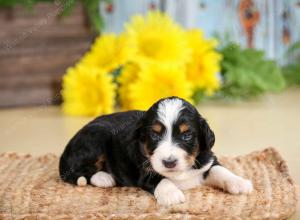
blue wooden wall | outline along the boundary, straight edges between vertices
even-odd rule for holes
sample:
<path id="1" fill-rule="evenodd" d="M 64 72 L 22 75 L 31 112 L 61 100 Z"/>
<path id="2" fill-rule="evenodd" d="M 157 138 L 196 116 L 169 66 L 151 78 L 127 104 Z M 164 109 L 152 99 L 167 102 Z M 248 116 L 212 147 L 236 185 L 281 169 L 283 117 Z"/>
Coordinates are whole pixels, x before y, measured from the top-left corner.
<path id="1" fill-rule="evenodd" d="M 179 23 L 187 28 L 199 27 L 204 30 L 207 37 L 217 36 L 224 40 L 229 40 L 238 43 L 244 47 L 252 47 L 264 50 L 268 58 L 274 59 L 278 60 L 281 64 L 288 62 L 287 58 L 284 56 L 287 49 L 292 43 L 300 40 L 300 0 L 204 0 L 113 0 L 113 5 L 108 5 L 102 2 L 100 9 L 105 21 L 105 31 L 120 33 L 123 29 L 123 24 L 133 15 L 139 13 L 145 14 L 148 10 L 155 9 L 160 9 L 164 11 L 174 18 Z"/>

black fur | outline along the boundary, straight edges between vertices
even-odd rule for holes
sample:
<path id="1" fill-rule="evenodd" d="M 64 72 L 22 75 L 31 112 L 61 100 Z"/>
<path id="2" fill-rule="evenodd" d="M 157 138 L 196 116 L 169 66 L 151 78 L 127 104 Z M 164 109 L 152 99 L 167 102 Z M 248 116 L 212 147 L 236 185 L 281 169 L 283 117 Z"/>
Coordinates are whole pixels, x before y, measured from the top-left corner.
<path id="1" fill-rule="evenodd" d="M 96 165 L 97 161 L 101 155 L 105 155 L 106 160 L 101 170 L 110 173 L 115 180 L 118 186 L 135 186 L 139 187 L 153 194 L 155 188 L 163 177 L 154 171 L 148 172 L 152 165 L 144 166 L 146 161 L 155 148 L 159 139 L 159 134 L 154 134 L 150 127 L 157 119 L 157 110 L 160 100 L 147 111 L 127 111 L 99 117 L 92 121 L 81 129 L 70 141 L 67 145 L 60 159 L 59 169 L 61 178 L 65 181 L 70 183 L 75 184 L 80 176 L 84 176 L 89 182 L 92 175 L 99 171 Z M 177 123 L 183 121 L 187 122 L 192 126 L 188 134 L 193 138 L 185 141 L 179 138 L 176 140 L 184 150 L 191 154 L 197 145 L 200 147 L 196 157 L 198 163 L 194 164 L 193 168 L 200 168 L 213 158 L 216 164 L 218 162 L 211 151 L 215 138 L 207 123 L 192 105 L 184 100 L 184 107 L 180 119 Z M 174 125 L 174 138 L 178 137 L 182 134 L 177 134 L 176 125 Z"/>

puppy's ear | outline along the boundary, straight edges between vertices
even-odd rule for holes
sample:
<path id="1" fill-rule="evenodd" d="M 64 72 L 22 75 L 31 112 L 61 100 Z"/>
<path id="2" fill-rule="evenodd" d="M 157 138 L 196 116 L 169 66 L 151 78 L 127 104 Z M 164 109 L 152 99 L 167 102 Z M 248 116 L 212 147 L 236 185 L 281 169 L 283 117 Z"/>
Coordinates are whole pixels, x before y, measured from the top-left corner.
<path id="1" fill-rule="evenodd" d="M 200 149 L 204 151 L 210 151 L 210 150 L 213 146 L 215 142 L 215 137 L 214 133 L 210 128 L 208 124 L 204 118 L 202 118 L 199 114 L 198 124 L 199 122 L 199 141 Z"/>
<path id="2" fill-rule="evenodd" d="M 146 122 L 144 122 L 145 120 L 143 116 L 138 122 L 135 129 L 134 134 L 134 139 L 142 141 L 145 139 L 145 135 L 146 131 L 144 124 Z"/>
<path id="3" fill-rule="evenodd" d="M 142 157 L 140 158 L 148 158 L 148 154 L 150 154 L 147 152 L 146 135 L 145 119 L 143 116 L 138 123 L 134 131 L 134 140 L 138 141 L 139 146 L 138 150 L 139 148 L 138 154 L 139 152 Z"/>

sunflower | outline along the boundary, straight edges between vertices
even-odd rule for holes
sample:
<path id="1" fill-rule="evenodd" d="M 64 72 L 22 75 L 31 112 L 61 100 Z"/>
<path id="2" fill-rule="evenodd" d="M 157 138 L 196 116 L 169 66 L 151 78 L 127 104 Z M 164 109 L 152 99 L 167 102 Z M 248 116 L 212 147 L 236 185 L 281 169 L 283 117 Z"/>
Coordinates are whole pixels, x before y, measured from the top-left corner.
<path id="1" fill-rule="evenodd" d="M 151 65 L 146 68 L 142 68 L 137 72 L 138 76 L 135 81 L 129 84 L 128 87 L 127 101 L 131 109 L 135 109 L 146 110 L 154 103 L 158 100 L 165 97 L 174 96 L 178 96 L 185 99 L 191 101 L 191 97 L 193 92 L 192 87 L 190 83 L 186 78 L 184 73 L 184 69 L 172 66 L 160 65 Z"/>
<path id="2" fill-rule="evenodd" d="M 62 94 L 64 102 L 63 103 L 63 110 L 66 114 L 73 115 L 97 116 L 96 115 L 111 113 L 113 109 L 115 102 L 115 87 L 112 76 L 99 68 L 86 66 L 82 64 L 79 64 L 73 68 L 69 68 L 63 78 L 63 87 Z"/>
<path id="3" fill-rule="evenodd" d="M 138 76 L 140 69 L 139 65 L 135 63 L 127 63 L 122 69 L 120 75 L 117 79 L 118 84 L 119 82 L 119 87 L 118 91 L 120 103 L 123 109 L 128 110 L 133 108 L 130 107 L 131 102 L 128 96 L 129 92 L 129 88 L 131 84 L 135 82 Z"/>
<path id="4" fill-rule="evenodd" d="M 121 35 L 118 37 L 114 34 L 103 34 L 96 39 L 90 51 L 82 58 L 81 63 L 91 66 L 95 66 L 100 68 L 107 72 L 110 72 L 124 64 L 128 59 L 133 56 L 133 49 L 131 49 L 130 43 L 128 39 L 125 35 Z"/>
<path id="5" fill-rule="evenodd" d="M 145 17 L 138 15 L 134 16 L 131 20 L 130 23 L 125 25 L 126 29 L 126 34 L 127 38 L 131 40 L 133 48 L 135 51 L 136 56 L 134 58 L 137 62 L 146 64 L 158 62 L 162 64 L 172 64 L 170 65 L 179 64 L 184 64 L 188 61 L 190 54 L 190 50 L 188 46 L 184 31 L 182 30 L 180 26 L 176 25 L 168 16 L 157 11 L 149 12 Z"/>
<path id="6" fill-rule="evenodd" d="M 194 29 L 196 30 L 191 30 L 187 32 L 187 37 L 189 44 L 190 49 L 191 47 L 192 53 L 191 59 L 187 66 L 187 76 L 188 80 L 192 83 L 195 89 L 200 89 L 204 90 L 207 95 L 212 95 L 214 91 L 220 87 L 220 81 L 218 75 L 219 70 L 220 72 L 220 65 L 221 55 L 215 51 L 217 43 L 215 40 L 210 40 L 204 39 L 203 35 L 201 31 Z"/>

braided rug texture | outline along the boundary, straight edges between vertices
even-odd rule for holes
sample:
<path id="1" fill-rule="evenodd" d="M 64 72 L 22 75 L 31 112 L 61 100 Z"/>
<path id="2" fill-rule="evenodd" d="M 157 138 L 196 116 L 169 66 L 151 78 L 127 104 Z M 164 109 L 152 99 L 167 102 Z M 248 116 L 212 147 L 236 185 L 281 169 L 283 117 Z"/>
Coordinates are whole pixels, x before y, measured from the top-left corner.
<path id="1" fill-rule="evenodd" d="M 220 190 L 205 186 L 185 191 L 186 201 L 185 203 L 168 207 L 159 207 L 153 197 L 149 194 L 136 188 L 118 187 L 103 189 L 90 186 L 83 187 L 73 186 L 60 180 L 58 172 L 58 157 L 50 154 L 39 157 L 33 157 L 29 155 L 20 155 L 13 153 L 0 154 L 0 219 L 59 219 L 63 220 L 74 219 L 173 219 L 274 219 L 286 219 L 296 211 L 297 198 L 296 187 L 288 172 L 287 164 L 274 148 L 268 148 L 262 151 L 257 151 L 244 156 L 233 157 L 224 157 L 219 160 L 228 168 L 237 174 L 252 180 L 254 185 L 254 192 L 249 195 L 231 195 Z"/>

